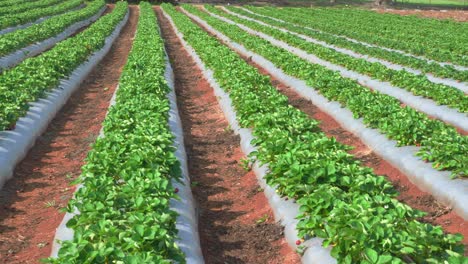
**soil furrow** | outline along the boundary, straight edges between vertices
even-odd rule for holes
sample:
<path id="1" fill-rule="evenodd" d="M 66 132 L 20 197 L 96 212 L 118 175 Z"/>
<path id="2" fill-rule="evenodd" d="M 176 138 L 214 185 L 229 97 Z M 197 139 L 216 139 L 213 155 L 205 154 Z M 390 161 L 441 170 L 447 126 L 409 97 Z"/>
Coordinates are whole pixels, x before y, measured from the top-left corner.
<path id="1" fill-rule="evenodd" d="M 192 189 L 199 208 L 199 229 L 202 248 L 206 263 L 299 263 L 299 256 L 289 248 L 283 237 L 283 231 L 281 226 L 274 222 L 273 214 L 253 172 L 246 172 L 241 165 L 241 160 L 244 156 L 240 148 L 240 139 L 229 127 L 218 104 L 212 89 L 203 77 L 201 72 L 181 44 L 165 18 L 161 16 L 161 12 L 156 9 L 166 43 L 166 47 L 175 73 L 175 86 L 179 109 L 184 131 L 185 145 L 188 157 L 189 172 L 192 180 Z"/>
<path id="2" fill-rule="evenodd" d="M 98 135 L 112 96 L 131 47 L 138 19 L 138 10 L 137 6 L 131 6 L 129 19 L 107 55 L 93 70 L 49 125 L 46 131 L 37 141 L 26 157 L 16 168 L 12 180 L 6 183 L 0 193 L 0 263 L 39 263 L 39 259 L 49 256 L 52 242 L 56 229 L 62 220 L 64 214 L 59 212 L 60 208 L 64 207 L 73 194 L 74 188 L 69 183 L 80 174 L 81 167 L 90 148 L 90 144 L 94 142 Z"/>

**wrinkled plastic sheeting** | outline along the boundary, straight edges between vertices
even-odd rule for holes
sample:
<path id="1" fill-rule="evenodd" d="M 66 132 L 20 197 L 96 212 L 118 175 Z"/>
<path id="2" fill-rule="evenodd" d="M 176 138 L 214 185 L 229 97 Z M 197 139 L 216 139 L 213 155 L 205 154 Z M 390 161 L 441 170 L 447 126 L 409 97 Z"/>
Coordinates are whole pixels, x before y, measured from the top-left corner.
<path id="1" fill-rule="evenodd" d="M 168 95 L 168 100 L 170 101 L 169 124 L 171 131 L 175 135 L 174 144 L 176 150 L 175 155 L 180 162 L 182 174 L 182 184 L 176 180 L 171 181 L 172 185 L 179 190 L 178 194 L 180 198 L 180 201 L 173 199 L 170 202 L 170 209 L 178 213 L 176 223 L 176 227 L 178 231 L 178 238 L 175 242 L 185 254 L 186 262 L 190 264 L 204 263 L 198 229 L 198 212 L 196 207 L 196 203 L 193 197 L 190 186 L 191 181 L 187 163 L 187 158 L 184 141 L 182 123 L 180 119 L 175 92 L 175 79 L 172 67 L 165 49 L 165 59 L 166 63 L 165 78 L 171 91 Z M 157 28 L 160 35 L 162 35 L 159 23 Z"/>
<path id="2" fill-rule="evenodd" d="M 252 14 L 268 18 L 280 22 L 297 26 L 313 31 L 320 33 L 327 34 L 336 37 L 344 39 L 354 43 L 360 44 L 368 47 L 377 48 L 384 50 L 401 54 L 406 56 L 424 60 L 430 63 L 436 63 L 442 66 L 451 66 L 456 69 L 462 71 L 467 71 L 468 67 L 459 65 L 456 65 L 452 63 L 436 61 L 425 57 L 416 55 L 400 50 L 393 49 L 372 44 L 364 42 L 351 38 L 347 37 L 343 35 L 338 35 L 331 33 L 322 31 L 314 28 L 296 24 L 289 22 L 276 18 L 269 16 L 264 15 L 254 12 L 243 7 L 238 7 L 241 9 Z"/>
<path id="3" fill-rule="evenodd" d="M 89 70 L 83 71 L 79 73 L 83 75 L 82 80 L 83 80 L 97 63 L 107 54 L 115 40 L 119 35 L 121 30 L 127 22 L 129 15 L 128 10 L 127 13 L 123 20 L 118 24 L 113 32 L 106 38 L 104 47 L 99 51 L 93 54 L 89 60 L 83 64 L 75 71 L 79 70 L 82 65 L 89 63 L 90 65 Z M 66 226 L 67 222 L 80 212 L 75 208 L 74 212 L 72 213 L 67 212 L 64 217 L 62 221 L 56 231 L 52 245 L 51 253 L 51 257 L 57 257 L 59 251 L 61 247 L 60 241 L 72 240 L 74 235 L 74 231 Z M 115 104 L 116 96 L 119 86 L 117 86 L 112 97 L 110 101 L 109 108 Z M 103 127 L 100 131 L 99 137 L 104 137 Z M 74 193 L 84 186 L 79 184 L 76 189 Z M 76 87 L 82 82 L 80 81 Z"/>
<path id="4" fill-rule="evenodd" d="M 460 90 L 468 94 L 468 87 L 466 82 L 462 83 L 452 79 L 435 77 L 435 76 L 429 73 L 425 73 L 419 70 L 415 69 L 405 66 L 398 65 L 385 60 L 358 53 L 348 49 L 342 48 L 332 45 L 320 40 L 279 27 L 271 25 L 255 19 L 245 16 L 239 14 L 231 11 L 224 7 L 220 7 L 227 13 L 238 17 L 244 19 L 272 28 L 279 30 L 283 32 L 291 34 L 301 38 L 309 42 L 311 42 L 350 56 L 354 58 L 363 59 L 369 62 L 375 63 L 379 63 L 387 67 L 387 68 L 399 71 L 404 70 L 411 73 L 418 75 L 425 75 L 429 81 L 440 84 L 446 85 Z"/>
<path id="5" fill-rule="evenodd" d="M 206 68 L 201 60 L 192 47 L 188 45 L 183 38 L 183 35 L 178 31 L 171 18 L 163 11 L 164 16 L 169 20 L 171 25 L 184 47 L 194 60 L 202 72 L 205 78 L 213 89 L 221 108 L 233 131 L 241 137 L 241 150 L 247 155 L 256 149 L 251 143 L 253 137 L 251 129 L 241 128 L 237 120 L 236 113 L 228 94 L 224 92 L 215 79 L 212 71 Z M 264 178 L 269 168 L 265 165 L 260 167 L 256 161 L 252 167 L 260 186 L 264 189 L 264 193 L 275 215 L 275 219 L 283 225 L 286 240 L 292 249 L 297 249 L 296 241 L 299 239 L 296 231 L 297 221 L 295 218 L 299 213 L 299 206 L 291 199 L 287 200 L 279 196 L 276 192 L 276 190 L 267 184 Z M 309 263 L 332 264 L 336 263 L 336 260 L 330 256 L 331 247 L 325 248 L 321 246 L 323 240 L 316 238 L 305 241 L 302 245 L 307 247 L 302 258 L 302 263 Z M 182 9 L 187 15 L 186 11 Z"/>
<path id="6" fill-rule="evenodd" d="M 355 119 L 351 111 L 343 107 L 337 102 L 330 101 L 323 96 L 311 87 L 301 80 L 286 74 L 272 63 L 261 56 L 248 50 L 243 46 L 231 41 L 230 39 L 215 30 L 205 23 L 209 31 L 217 36 L 228 46 L 237 52 L 252 59 L 256 63 L 294 90 L 303 97 L 309 100 L 322 111 L 330 115 L 345 129 L 358 137 L 371 149 L 406 175 L 408 179 L 422 190 L 430 193 L 443 203 L 453 208 L 463 219 L 468 220 L 468 181 L 461 179 L 451 179 L 449 171 L 440 171 L 433 169 L 430 163 L 426 163 L 415 155 L 421 148 L 408 146 L 404 147 L 398 147 L 395 140 L 388 140 L 386 136 L 381 134 L 378 130 L 366 127 L 361 119 Z M 191 17 L 197 19 L 196 15 Z M 199 22 L 204 23 L 201 19 Z"/>
<path id="7" fill-rule="evenodd" d="M 27 23 L 20 25 L 14 26 L 0 30 L 0 35 L 6 34 L 11 32 L 29 27 L 33 25 L 41 23 L 46 20 L 52 17 L 63 14 L 67 12 L 70 12 L 78 10 L 84 8 L 86 5 L 83 4 L 77 7 L 66 11 L 60 14 L 47 16 L 40 18 L 35 21 Z"/>
<path id="8" fill-rule="evenodd" d="M 176 148 L 175 155 L 180 162 L 182 174 L 181 183 L 173 179 L 172 182 L 173 186 L 179 189 L 178 193 L 180 200 L 171 199 L 170 204 L 170 209 L 178 213 L 176 221 L 176 227 L 178 231 L 178 238 L 175 242 L 185 254 L 186 260 L 188 264 L 204 263 L 199 237 L 198 228 L 198 215 L 195 208 L 195 202 L 192 194 L 189 173 L 187 163 L 187 157 L 184 145 L 183 131 L 176 100 L 174 84 L 174 76 L 172 68 L 166 52 L 166 66 L 165 77 L 171 90 L 168 96 L 170 103 L 169 122 L 169 126 L 172 132 L 175 136 L 174 141 L 174 145 Z"/>
<path id="9" fill-rule="evenodd" d="M 210 12 L 209 14 L 226 22 L 227 23 L 234 24 L 249 33 L 260 37 L 268 41 L 275 46 L 282 48 L 309 62 L 323 66 L 331 70 L 339 72 L 341 76 L 355 80 L 361 85 L 372 89 L 393 97 L 401 101 L 411 107 L 430 116 L 441 120 L 454 126 L 462 129 L 468 132 L 468 117 L 467 115 L 445 105 L 438 105 L 437 103 L 430 99 L 414 95 L 410 92 L 401 88 L 393 86 L 388 82 L 379 81 L 371 78 L 368 76 L 355 72 L 321 59 L 298 48 L 290 46 L 286 43 L 261 32 L 256 31 L 242 25 L 237 24 L 233 21 Z"/>
<path id="10" fill-rule="evenodd" d="M 37 43 L 31 45 L 13 52 L 0 58 L 0 71 L 10 68 L 17 65 L 22 61 L 28 58 L 35 56 L 48 49 L 52 47 L 57 43 L 65 39 L 70 36 L 74 33 L 81 28 L 90 24 L 98 19 L 106 9 L 106 6 L 104 6 L 94 15 L 87 19 L 78 22 L 65 29 L 64 31 L 54 37 L 52 37 Z"/>

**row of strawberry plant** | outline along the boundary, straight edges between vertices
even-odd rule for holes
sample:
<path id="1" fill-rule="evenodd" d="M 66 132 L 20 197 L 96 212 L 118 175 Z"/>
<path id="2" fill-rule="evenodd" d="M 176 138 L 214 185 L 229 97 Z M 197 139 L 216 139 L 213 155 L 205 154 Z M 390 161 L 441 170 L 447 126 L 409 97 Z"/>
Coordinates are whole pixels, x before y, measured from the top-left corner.
<path id="1" fill-rule="evenodd" d="M 2 7 L 0 7 L 0 15 L 4 16 L 8 16 L 10 14 L 14 14 L 26 12 L 26 11 L 34 9 L 46 8 L 46 7 L 58 4 L 58 3 L 63 2 L 60 0 L 43 0 L 39 1 L 30 2 L 15 4 L 10 6 Z"/>
<path id="2" fill-rule="evenodd" d="M 366 75 L 381 81 L 386 81 L 395 86 L 400 87 L 409 91 L 416 95 L 432 99 L 439 104 L 447 105 L 453 108 L 457 108 L 459 112 L 468 113 L 468 100 L 463 91 L 450 86 L 434 83 L 428 80 L 426 76 L 413 74 L 404 70 L 393 70 L 378 62 L 370 62 L 365 59 L 354 57 L 324 46 L 307 41 L 302 38 L 283 31 L 232 15 L 226 13 L 212 6 L 206 5 L 205 7 L 211 12 L 221 16 L 226 17 L 235 22 L 246 26 L 252 29 L 269 35 L 290 45 L 301 49 L 322 59 L 356 72 Z"/>
<path id="3" fill-rule="evenodd" d="M 62 13 L 79 6 L 83 3 L 83 1 L 69 0 L 61 1 L 60 4 L 49 6 L 51 7 L 33 9 L 26 12 L 18 13 L 12 13 L 8 15 L 2 15 L 0 18 L 0 29 L 3 29 L 28 23 L 36 20 L 43 17 L 54 15 Z"/>
<path id="4" fill-rule="evenodd" d="M 15 4 L 20 4 L 28 2 L 38 1 L 40 0 L 32 0 L 34 1 L 26 0 L 0 0 L 0 7 L 9 6 Z"/>
<path id="5" fill-rule="evenodd" d="M 390 139 L 396 140 L 399 146 L 410 145 L 421 147 L 417 154 L 425 160 L 432 162 L 433 167 L 442 170 L 451 170 L 453 177 L 468 177 L 468 171 L 468 137 L 459 134 L 456 129 L 440 121 L 431 119 L 426 115 L 406 106 L 402 106 L 400 102 L 393 97 L 373 91 L 359 84 L 354 80 L 343 77 L 338 73 L 316 64 L 311 63 L 291 53 L 285 49 L 277 47 L 262 38 L 249 34 L 237 26 L 226 23 L 192 6 L 184 6 L 185 9 L 202 18 L 213 27 L 238 43 L 266 58 L 272 62 L 285 73 L 303 80 L 316 89 L 331 101 L 337 101 L 352 112 L 356 118 L 363 118 L 363 122 L 370 127 L 378 129 Z"/>
<path id="6" fill-rule="evenodd" d="M 394 49 L 402 50 L 416 55 L 420 55 L 441 62 L 450 62 L 468 67 L 468 48 L 465 44 L 466 42 L 468 27 L 462 23 L 457 23 L 453 25 L 446 21 L 440 22 L 433 26 L 426 19 L 414 18 L 399 23 L 400 16 L 379 14 L 373 12 L 356 9 L 304 8 L 282 8 L 281 11 L 284 19 L 285 15 L 300 18 L 300 25 L 311 27 L 322 31 L 345 36 L 358 40 Z M 247 7 L 256 12 L 260 12 L 265 9 L 270 10 L 274 8 L 261 8 Z"/>
<path id="7" fill-rule="evenodd" d="M 370 28 L 369 24 L 372 20 L 374 23 L 372 29 L 378 29 L 375 33 L 386 37 L 395 38 L 399 38 L 404 41 L 411 41 L 421 39 L 425 42 L 429 42 L 433 40 L 440 43 L 446 42 L 446 44 L 440 48 L 444 49 L 452 45 L 459 46 L 461 40 L 466 39 L 468 26 L 466 23 L 461 23 L 454 20 L 443 20 L 424 17 L 408 16 L 402 16 L 397 14 L 387 13 L 380 13 L 368 10 L 362 9 L 343 8 L 339 9 L 318 9 L 300 8 L 298 9 L 289 9 L 306 15 L 322 13 L 323 15 L 332 16 L 342 21 L 351 19 L 351 24 L 356 23 L 356 19 L 361 18 L 366 23 L 365 27 Z M 453 39 L 446 40 L 446 36 L 453 36 Z M 379 21 L 378 24 L 374 22 Z M 466 51 L 466 47 L 463 49 Z"/>
<path id="8" fill-rule="evenodd" d="M 403 50 L 416 55 L 421 55 L 442 62 L 450 62 L 461 65 L 468 66 L 468 48 L 464 44 L 465 40 L 468 36 L 468 26 L 464 23 L 456 22 L 452 20 L 444 20 L 424 18 L 420 18 L 413 16 L 402 16 L 391 14 L 381 14 L 374 12 L 368 12 L 358 9 L 356 13 L 346 9 L 336 10 L 338 12 L 331 12 L 325 9 L 318 12 L 325 11 L 321 14 L 328 19 L 338 19 L 337 22 L 346 20 L 352 22 L 345 25 L 355 25 L 360 18 L 364 18 L 360 28 L 350 30 L 351 34 L 355 33 L 358 38 L 364 41 L 373 35 L 375 36 L 366 42 L 376 43 L 374 44 L 382 43 L 382 46 Z M 303 9 L 299 9 L 299 14 L 310 18 L 311 10 Z M 372 35 L 367 31 L 372 28 Z M 295 13 L 296 10 L 287 10 Z M 338 16 L 333 18 L 334 13 Z"/>
<path id="9" fill-rule="evenodd" d="M 174 137 L 168 125 L 170 108 L 167 96 L 169 88 L 164 77 L 165 65 L 164 44 L 158 32 L 155 15 L 149 3 L 141 3 L 140 8 L 140 16 L 133 46 L 121 76 L 115 104 L 111 107 L 103 124 L 104 135 L 96 141 L 88 155 L 79 180 L 83 184 L 68 205 L 69 212 L 80 211 L 66 225 L 74 230 L 74 240 L 64 241 L 56 259 L 48 259 L 52 263 L 174 263 L 185 263 L 184 255 L 175 242 L 177 237 L 176 220 L 177 214 L 170 210 L 169 201 L 178 197 L 170 180 L 180 179 L 180 163 L 174 153 L 175 149 L 172 145 Z"/>
<path id="10" fill-rule="evenodd" d="M 251 128 L 255 139 L 251 142 L 259 149 L 249 157 L 263 164 L 268 164 L 269 168 L 266 178 L 268 184 L 277 188 L 277 192 L 284 196 L 295 199 L 300 206 L 298 232 L 304 239 L 317 236 L 325 239 L 323 246 L 334 245 L 331 254 L 341 263 L 378 263 L 401 263 L 409 259 L 420 262 L 442 263 L 443 260 L 463 260 L 463 246 L 459 243 L 461 235 L 445 235 L 441 228 L 416 221 L 423 214 L 395 200 L 397 194 L 389 182 L 382 176 L 378 176 L 346 152 L 350 147 L 339 143 L 333 138 L 328 138 L 317 126 L 318 122 L 309 118 L 306 114 L 288 104 L 288 98 L 282 95 L 272 86 L 268 77 L 260 74 L 256 68 L 249 65 L 235 53 L 197 26 L 187 17 L 176 11 L 172 6 L 164 4 L 163 9 L 169 14 L 186 41 L 192 46 L 206 66 L 214 72 L 214 78 L 229 95 L 235 108 L 240 125 L 245 128 Z"/>
<path id="11" fill-rule="evenodd" d="M 100 49 L 104 44 L 105 38 L 112 33 L 114 28 L 124 17 L 127 11 L 127 4 L 123 3 L 119 3 L 111 13 L 102 17 L 88 28 L 74 37 L 65 40 L 57 44 L 50 50 L 36 57 L 27 59 L 17 66 L 9 70 L 4 71 L 0 76 L 0 130 L 8 129 L 13 127 L 18 118 L 24 116 L 29 108 L 29 102 L 32 102 L 44 96 L 46 92 L 56 87 L 62 78 L 66 77 L 77 67 L 82 63 L 94 52 Z"/>
<path id="12" fill-rule="evenodd" d="M 333 118 L 344 129 L 350 131 L 378 155 L 385 159 L 408 177 L 413 182 L 421 188 L 434 195 L 436 199 L 448 205 L 452 205 L 454 212 L 463 218 L 468 219 L 468 204 L 463 203 L 468 197 L 468 193 L 464 192 L 467 182 L 462 178 L 451 180 L 451 171 L 438 171 L 432 168 L 433 164 L 423 160 L 416 155 L 419 148 L 415 147 L 399 147 L 395 141 L 389 139 L 386 134 L 382 133 L 378 130 L 367 126 L 363 119 L 355 119 L 353 113 L 337 101 L 330 101 L 317 90 L 306 83 L 306 81 L 287 74 L 268 60 L 254 52 L 235 42 L 225 35 L 212 27 L 201 18 L 188 12 L 181 8 L 180 10 L 227 46 L 239 54 L 244 58 L 248 58 L 248 62 L 267 71 L 272 76 L 281 81 L 284 85 L 288 86 L 299 95 Z M 304 259 L 320 255 L 319 251 L 313 250 L 305 252 Z M 265 37 L 263 33 L 256 33 L 244 27 L 240 26 L 251 34 L 257 34 L 261 37 Z M 295 53 L 297 49 L 281 44 L 282 47 Z M 460 120 L 453 123 L 466 128 L 467 124 Z M 387 88 L 376 87 L 380 92 L 385 93 Z M 230 24 L 236 23 L 220 17 L 224 21 Z M 265 174 L 253 167 L 255 172 L 260 172 L 261 175 Z M 289 233 L 287 233 L 288 241 L 292 241 Z M 307 243 L 315 244 L 315 239 Z M 278 41 L 270 40 L 276 45 Z M 220 90 L 215 86 L 215 92 Z M 302 53 L 297 55 L 302 57 Z"/>
<path id="13" fill-rule="evenodd" d="M 89 3 L 85 8 L 79 10 L 73 11 L 47 19 L 47 20 L 39 24 L 33 25 L 24 29 L 5 34 L 0 36 L 0 56 L 6 55 L 12 52 L 38 42 L 49 38 L 55 36 L 60 33 L 68 27 L 79 21 L 86 19 L 96 14 L 105 4 L 104 0 L 95 0 Z M 82 0 L 73 0 L 74 4 L 71 5 L 80 4 Z"/>
<path id="14" fill-rule="evenodd" d="M 226 8 L 229 10 L 237 13 L 263 22 L 275 26 L 284 28 L 297 33 L 302 34 L 338 47 L 340 47 L 348 49 L 364 55 L 368 55 L 388 61 L 393 63 L 410 67 L 420 70 L 425 73 L 429 73 L 442 78 L 449 78 L 461 81 L 468 81 L 468 71 L 459 70 L 450 65 L 441 65 L 438 63 L 425 60 L 380 48 L 376 47 L 363 45 L 362 43 L 354 42 L 338 36 L 324 32 L 316 31 L 306 27 L 298 26 L 297 24 L 301 23 L 302 19 L 299 17 L 283 14 L 281 10 L 265 10 L 261 13 L 265 15 L 259 15 L 255 13 L 249 12 L 241 8 L 231 6 Z M 271 18 L 272 15 L 283 20 L 283 22 Z"/>

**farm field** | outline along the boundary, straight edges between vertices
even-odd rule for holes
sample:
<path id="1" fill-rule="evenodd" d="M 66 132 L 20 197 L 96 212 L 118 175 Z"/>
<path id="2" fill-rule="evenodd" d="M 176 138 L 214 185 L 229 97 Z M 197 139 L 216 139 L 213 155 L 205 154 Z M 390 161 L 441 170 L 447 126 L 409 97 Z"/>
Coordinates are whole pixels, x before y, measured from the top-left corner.
<path id="1" fill-rule="evenodd" d="M 468 23 L 451 20 L 384 13 L 353 7 L 289 7 L 186 4 L 108 3 L 102 0 L 0 0 L 0 215 L 0 263 L 381 263 L 468 263 Z"/>

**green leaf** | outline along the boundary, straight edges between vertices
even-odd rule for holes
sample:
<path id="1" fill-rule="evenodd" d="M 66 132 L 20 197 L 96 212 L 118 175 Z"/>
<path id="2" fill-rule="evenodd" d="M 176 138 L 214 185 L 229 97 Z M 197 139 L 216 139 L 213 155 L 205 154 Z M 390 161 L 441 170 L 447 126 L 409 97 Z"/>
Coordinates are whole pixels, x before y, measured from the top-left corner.
<path id="1" fill-rule="evenodd" d="M 378 259 L 379 259 L 378 254 L 376 251 L 370 248 L 366 248 L 365 251 L 364 251 L 367 258 L 371 263 L 377 263 Z"/>
<path id="2" fill-rule="evenodd" d="M 415 252 L 416 251 L 412 248 L 408 247 L 404 247 L 399 251 L 402 252 L 404 254 L 410 254 Z"/>

